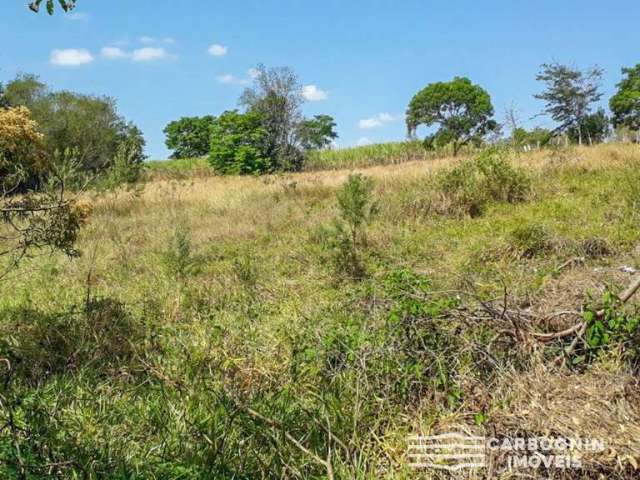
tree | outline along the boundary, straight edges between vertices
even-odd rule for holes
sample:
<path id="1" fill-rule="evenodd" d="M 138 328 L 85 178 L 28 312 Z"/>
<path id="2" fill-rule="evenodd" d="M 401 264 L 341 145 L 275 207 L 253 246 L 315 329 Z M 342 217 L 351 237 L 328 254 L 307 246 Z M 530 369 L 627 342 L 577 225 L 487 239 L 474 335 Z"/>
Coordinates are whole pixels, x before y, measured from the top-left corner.
<path id="1" fill-rule="evenodd" d="M 33 118 L 40 126 L 40 130 L 44 135 L 45 148 L 51 157 L 57 152 L 61 153 L 70 148 L 75 149 L 82 171 L 93 174 L 103 172 L 111 168 L 114 162 L 114 155 L 122 142 L 137 140 L 141 159 L 145 158 L 142 153 L 144 142 L 140 130 L 120 116 L 117 111 L 116 103 L 112 98 L 78 94 L 70 91 L 52 92 L 35 75 L 20 75 L 6 85 L 6 97 L 10 105 L 28 107 Z"/>
<path id="2" fill-rule="evenodd" d="M 591 105 L 601 99 L 602 94 L 599 90 L 603 70 L 597 67 L 593 67 L 585 71 L 578 70 L 556 63 L 551 64 L 542 64 L 541 71 L 535 79 L 546 84 L 548 89 L 534 97 L 546 102 L 544 113 L 560 124 L 553 133 L 564 132 L 570 129 L 575 129 L 579 145 L 583 144 L 584 136 L 583 127 L 585 119 L 591 112 Z"/>
<path id="3" fill-rule="evenodd" d="M 269 136 L 263 125 L 263 120 L 258 112 L 250 111 L 243 114 L 236 111 L 227 111 L 215 119 L 211 128 L 211 141 L 209 162 L 219 174 L 260 174 L 272 171 L 273 166 L 266 148 Z"/>
<path id="4" fill-rule="evenodd" d="M 640 142 L 640 63 L 632 68 L 623 68 L 622 72 L 625 77 L 617 85 L 617 91 L 609 102 L 610 108 L 613 114 L 612 123 L 616 128 L 625 127 L 637 132 L 637 141 Z"/>
<path id="5" fill-rule="evenodd" d="M 32 119 L 29 110 L 25 107 L 15 107 L 0 110 L 0 221 L 3 225 L 0 241 L 0 257 L 9 258 L 0 271 L 0 279 L 5 277 L 25 256 L 29 256 L 34 250 L 48 247 L 54 250 L 59 250 L 71 256 L 77 255 L 74 245 L 79 230 L 88 212 L 65 195 L 65 186 L 66 174 L 70 170 L 68 162 L 54 163 L 46 154 L 43 137 L 36 122 Z M 34 190 L 30 185 L 35 177 L 41 177 L 46 170 L 47 178 L 37 182 L 38 190 Z"/>
<path id="6" fill-rule="evenodd" d="M 179 120 L 169 123 L 164 130 L 166 137 L 165 143 L 169 149 L 174 150 L 170 158 L 190 158 L 206 156 L 210 148 L 211 128 L 216 118 L 210 115 L 202 117 L 184 117 Z"/>
<path id="7" fill-rule="evenodd" d="M 486 134 L 497 128 L 497 123 L 490 118 L 495 114 L 489 94 L 479 86 L 473 84 L 469 79 L 461 77 L 455 77 L 451 82 L 438 82 L 429 85 L 415 95 L 409 105 L 406 115 L 406 121 L 410 137 L 414 136 L 419 125 L 431 126 L 435 124 L 439 124 L 439 129 L 436 133 L 425 140 L 425 145 L 441 146 L 452 143 L 454 155 L 458 153 L 460 147 L 471 142 L 480 142 Z"/>
<path id="8" fill-rule="evenodd" d="M 57 0 L 57 2 L 64 11 L 67 12 L 71 10 L 75 7 L 77 0 Z M 38 13 L 43 0 L 34 0 L 29 4 L 29 8 L 36 13 Z M 54 0 L 46 0 L 45 2 L 47 13 L 51 16 L 54 12 L 55 3 Z"/>
<path id="9" fill-rule="evenodd" d="M 253 87 L 245 89 L 240 99 L 240 104 L 245 107 L 248 112 L 256 113 L 262 122 L 262 126 L 266 133 L 266 155 L 272 159 L 272 167 L 277 170 L 299 170 L 302 165 L 303 156 L 300 148 L 297 135 L 299 125 L 303 118 L 300 108 L 304 101 L 302 94 L 302 87 L 296 74 L 289 67 L 284 67 L 267 69 L 264 65 L 258 65 Z"/>
<path id="10" fill-rule="evenodd" d="M 313 117 L 315 118 L 302 120 L 299 125 L 297 135 L 302 148 L 306 150 L 317 149 L 322 149 L 328 147 L 332 141 L 339 137 L 335 130 L 336 124 L 332 116 L 326 115 L 317 115 Z"/>
<path id="11" fill-rule="evenodd" d="M 539 148 L 548 144 L 551 140 L 553 136 L 551 131 L 543 128 L 537 127 L 530 131 L 525 130 L 524 128 L 518 127 L 512 131 L 512 136 L 511 138 L 513 143 L 516 147 L 523 148 L 528 150 L 534 147 Z"/>
<path id="12" fill-rule="evenodd" d="M 577 127 L 571 127 L 567 132 L 570 140 L 579 143 L 579 135 L 581 134 L 588 141 L 590 145 L 604 142 L 610 134 L 610 121 L 604 109 L 600 108 L 594 113 L 587 115 L 582 119 Z"/>

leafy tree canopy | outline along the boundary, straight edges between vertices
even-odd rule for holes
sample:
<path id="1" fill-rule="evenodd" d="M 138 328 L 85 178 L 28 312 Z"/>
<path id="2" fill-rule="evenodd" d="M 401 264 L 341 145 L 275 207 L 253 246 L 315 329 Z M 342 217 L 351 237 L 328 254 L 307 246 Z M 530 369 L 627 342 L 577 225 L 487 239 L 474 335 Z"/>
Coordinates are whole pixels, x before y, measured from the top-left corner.
<path id="1" fill-rule="evenodd" d="M 179 120 L 169 123 L 164 130 L 166 137 L 165 143 L 169 149 L 174 150 L 170 158 L 190 158 L 206 156 L 210 148 L 211 128 L 216 118 L 210 115 L 201 117 L 184 117 Z"/>
<path id="2" fill-rule="evenodd" d="M 617 91 L 610 100 L 610 108 L 613 114 L 612 121 L 615 127 L 619 127 L 624 126 L 636 131 L 640 130 L 640 63 L 632 68 L 623 68 L 622 71 L 624 78 L 617 85 Z"/>
<path id="3" fill-rule="evenodd" d="M 569 139 L 575 143 L 579 143 L 580 141 L 579 135 L 582 134 L 583 138 L 590 144 L 601 143 L 605 141 L 611 132 L 610 125 L 610 121 L 604 109 L 600 108 L 597 111 L 586 116 L 580 120 L 580 130 L 576 127 L 571 127 L 568 131 Z"/>
<path id="4" fill-rule="evenodd" d="M 310 119 L 302 120 L 299 125 L 297 134 L 302 148 L 306 150 L 321 149 L 328 147 L 338 136 L 337 132 L 335 131 L 336 125 L 334 118 L 328 115 L 317 115 Z"/>
<path id="5" fill-rule="evenodd" d="M 34 75 L 22 75 L 7 84 L 5 95 L 10 105 L 27 107 L 43 133 L 46 150 L 50 156 L 68 149 L 75 149 L 82 170 L 86 172 L 101 172 L 113 166 L 114 153 L 118 151 L 119 145 L 126 141 L 137 141 L 140 160 L 144 159 L 143 154 L 144 140 L 138 128 L 127 122 L 118 114 L 115 101 L 110 98 L 85 95 L 67 91 L 52 92 Z"/>
<path id="6" fill-rule="evenodd" d="M 541 71 L 535 79 L 546 84 L 546 90 L 534 97 L 546 102 L 544 113 L 560 124 L 555 132 L 564 132 L 571 128 L 575 129 L 578 139 L 578 143 L 582 144 L 584 137 L 582 130 L 582 124 L 584 120 L 591 112 L 591 105 L 601 99 L 600 84 L 603 70 L 597 67 L 593 67 L 585 71 L 580 70 L 556 63 L 551 64 L 542 64 Z"/>
<path id="7" fill-rule="evenodd" d="M 426 143 L 432 145 L 441 145 L 452 144 L 455 155 L 462 145 L 481 140 L 486 134 L 497 128 L 497 123 L 490 118 L 495 114 L 489 94 L 481 87 L 472 83 L 468 78 L 458 77 L 449 82 L 438 82 L 429 85 L 415 95 L 409 105 L 406 115 L 407 126 L 410 135 L 414 135 L 420 125 L 431 126 L 435 124 L 439 125 L 439 129 L 435 135 L 428 137 Z"/>
<path id="8" fill-rule="evenodd" d="M 273 169 L 268 152 L 266 150 L 268 134 L 263 125 L 263 120 L 259 113 L 254 112 L 240 113 L 236 111 L 227 111 L 215 119 L 211 128 L 211 140 L 209 162 L 219 174 L 260 174 L 267 173 Z"/>

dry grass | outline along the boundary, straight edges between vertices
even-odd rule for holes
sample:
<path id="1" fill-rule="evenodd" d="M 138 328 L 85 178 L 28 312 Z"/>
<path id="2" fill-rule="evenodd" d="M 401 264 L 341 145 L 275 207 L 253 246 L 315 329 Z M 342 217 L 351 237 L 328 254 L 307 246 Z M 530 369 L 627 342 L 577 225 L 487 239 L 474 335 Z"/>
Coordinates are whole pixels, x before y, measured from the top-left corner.
<path id="1" fill-rule="evenodd" d="M 517 344 L 507 335 L 491 341 L 498 330 L 514 328 L 505 318 L 493 323 L 488 318 L 451 327 L 450 337 L 465 344 L 459 358 L 479 347 L 492 373 L 479 380 L 474 363 L 462 364 L 454 379 L 462 398 L 449 407 L 442 392 L 425 391 L 418 400 L 406 405 L 378 391 L 363 399 L 357 396 L 375 376 L 367 370 L 375 341 L 386 341 L 390 333 L 372 335 L 388 322 L 390 300 L 384 291 L 389 274 L 403 268 L 428 278 L 436 292 L 474 302 L 461 290 L 471 282 L 479 299 L 499 301 L 506 286 L 514 308 L 523 313 L 523 332 L 560 330 L 577 321 L 576 315 L 552 316 L 562 310 L 580 311 L 589 292 L 596 303 L 606 288 L 618 289 L 631 278 L 619 266 L 640 267 L 640 232 L 618 187 L 630 161 L 640 161 L 638 146 L 606 145 L 513 155 L 511 161 L 527 170 L 533 179 L 534 195 L 521 205 L 494 203 L 479 218 L 457 218 L 427 212 L 422 202 L 432 186 L 428 175 L 458 164 L 466 158 L 443 158 L 368 167 L 261 177 L 224 177 L 197 175 L 172 180 L 161 175 L 134 190 L 85 196 L 94 213 L 79 242 L 84 257 L 72 262 L 59 257 L 33 261 L 1 288 L 3 316 L 0 333 L 20 347 L 14 310 L 39 309 L 55 318 L 58 312 L 81 305 L 87 295 L 116 299 L 154 328 L 152 338 L 135 346 L 151 352 L 120 368 L 117 379 L 101 377 L 91 384 L 91 370 L 42 381 L 53 393 L 41 402 L 48 407 L 66 398 L 65 415 L 57 424 L 78 444 L 106 452 L 147 474 L 159 465 L 176 463 L 186 455 L 178 446 L 188 445 L 205 459 L 213 454 L 197 427 L 215 429 L 217 413 L 205 410 L 223 383 L 250 399 L 256 391 L 256 409 L 287 421 L 301 406 L 314 409 L 336 382 L 346 381 L 338 395 L 355 395 L 315 409 L 323 425 L 334 407 L 340 412 L 331 417 L 336 423 L 370 410 L 361 416 L 364 430 L 344 439 L 361 455 L 359 470 L 342 469 L 341 478 L 415 478 L 416 473 L 405 470 L 405 433 L 440 431 L 455 429 L 482 434 L 536 433 L 603 438 L 612 449 L 604 456 L 585 459 L 588 469 L 575 478 L 634 478 L 633 464 L 640 462 L 640 398 L 637 380 L 621 360 L 610 356 L 579 374 L 550 366 L 545 345 Z M 337 214 L 335 192 L 354 171 L 373 178 L 380 212 L 368 229 L 367 278 L 358 284 L 340 279 L 327 261 L 321 230 L 331 225 Z M 512 255 L 509 242 L 515 227 L 542 224 L 556 241 L 553 248 L 533 256 Z M 167 273 L 163 258 L 177 229 L 188 232 L 196 268 L 182 280 Z M 253 424 L 243 416 L 237 448 L 285 448 L 276 437 L 251 430 Z M 312 469 L 304 455 L 284 449 L 277 452 L 294 465 L 283 469 L 283 478 L 319 478 L 325 472 Z M 330 373 L 323 372 L 325 349 L 333 363 L 353 356 L 363 363 Z M 529 478 L 569 478 L 566 472 L 530 472 Z M 306 413 L 295 435 L 310 441 L 304 428 L 315 426 Z M 381 377 L 393 379 L 401 373 L 393 362 Z M 25 387 L 20 395 L 49 395 L 48 391 Z M 170 441 L 158 434 L 152 422 L 161 422 Z M 474 425 L 474 415 L 485 411 L 488 421 Z M 77 390 L 83 392 L 85 404 L 76 404 Z M 114 438 L 121 447 L 104 444 L 104 438 Z M 165 450 L 176 455 L 168 460 L 157 453 Z M 492 478 L 516 478 L 496 473 Z M 117 412 L 105 420 L 103 412 Z"/>

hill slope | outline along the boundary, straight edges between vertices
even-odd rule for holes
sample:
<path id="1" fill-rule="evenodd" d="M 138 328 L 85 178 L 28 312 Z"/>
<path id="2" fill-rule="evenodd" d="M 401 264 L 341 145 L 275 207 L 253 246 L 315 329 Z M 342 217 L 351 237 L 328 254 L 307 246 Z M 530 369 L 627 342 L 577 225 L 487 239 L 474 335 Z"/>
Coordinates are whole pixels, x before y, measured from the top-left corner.
<path id="1" fill-rule="evenodd" d="M 104 196 L 86 196 L 94 212 L 79 244 L 84 256 L 73 262 L 58 256 L 33 259 L 1 286 L 0 357 L 8 359 L 2 390 L 3 416 L 17 425 L 0 433 L 0 476 L 11 478 L 28 471 L 35 478 L 70 478 L 73 473 L 122 478 L 232 478 L 414 478 L 407 458 L 406 434 L 457 431 L 486 435 L 554 435 L 605 439 L 608 453 L 586 456 L 579 470 L 542 469 L 527 472 L 537 478 L 632 478 L 640 456 L 637 332 L 617 330 L 591 349 L 579 342 L 562 366 L 553 361 L 573 342 L 574 334 L 542 343 L 535 333 L 564 331 L 581 320 L 583 307 L 597 310 L 606 291 L 619 292 L 640 266 L 640 150 L 635 146 L 612 145 L 509 156 L 508 161 L 525 171 L 530 187 L 514 202 L 491 198 L 476 209 L 477 177 L 463 195 L 444 174 L 461 161 L 449 158 L 361 169 L 374 183 L 375 213 L 355 248 L 360 275 L 345 267 L 352 252 L 335 224 L 341 217 L 336 195 L 352 171 L 340 170 L 254 178 L 199 177 L 151 182 L 137 189 Z M 632 325 L 638 317 L 633 301 L 624 307 L 611 305 L 606 314 Z M 498 471 L 476 473 L 498 479 Z"/>

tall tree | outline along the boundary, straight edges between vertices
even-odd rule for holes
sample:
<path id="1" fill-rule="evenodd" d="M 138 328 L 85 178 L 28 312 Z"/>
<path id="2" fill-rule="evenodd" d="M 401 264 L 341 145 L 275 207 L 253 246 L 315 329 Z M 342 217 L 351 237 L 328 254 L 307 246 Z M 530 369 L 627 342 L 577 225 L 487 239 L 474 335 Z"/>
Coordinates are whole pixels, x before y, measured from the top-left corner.
<path id="1" fill-rule="evenodd" d="M 302 148 L 306 150 L 321 149 L 328 147 L 332 141 L 339 137 L 335 130 L 336 124 L 334 118 L 328 115 L 317 115 L 310 119 L 306 119 L 300 122 L 297 134 Z"/>
<path id="2" fill-rule="evenodd" d="M 640 63 L 634 67 L 621 69 L 624 77 L 617 85 L 617 91 L 609 102 L 610 108 L 613 114 L 612 123 L 616 128 L 623 126 L 637 132 L 637 141 L 640 142 Z"/>
<path id="3" fill-rule="evenodd" d="M 455 156 L 463 145 L 473 142 L 479 142 L 490 132 L 495 130 L 498 126 L 492 118 L 494 111 L 489 94 L 481 87 L 472 83 L 468 78 L 460 77 L 455 77 L 452 81 L 432 83 L 416 94 L 410 102 L 406 115 L 407 128 L 410 136 L 414 136 L 419 125 L 431 126 L 435 124 L 439 125 L 439 130 L 425 140 L 425 144 L 441 146 L 451 144 Z"/>
<path id="4" fill-rule="evenodd" d="M 267 69 L 264 65 L 259 65 L 256 70 L 254 85 L 244 91 L 240 99 L 240 104 L 250 112 L 257 113 L 262 120 L 264 130 L 267 132 L 265 151 L 273 161 L 273 167 L 277 170 L 296 170 L 301 168 L 303 157 L 299 147 L 297 134 L 299 125 L 303 118 L 301 108 L 304 101 L 302 94 L 302 87 L 297 75 L 288 67 L 271 68 Z"/>
<path id="5" fill-rule="evenodd" d="M 579 145 L 583 143 L 584 137 L 583 127 L 585 119 L 591 112 L 592 105 L 601 99 L 600 85 L 603 70 L 597 67 L 593 67 L 583 71 L 557 63 L 543 64 L 541 70 L 536 79 L 546 84 L 546 90 L 534 97 L 546 102 L 544 113 L 560 124 L 554 132 L 565 132 L 571 129 L 575 129 Z"/>
<path id="6" fill-rule="evenodd" d="M 204 156 L 210 151 L 211 129 L 216 117 L 208 115 L 201 117 L 184 117 L 176 121 L 170 122 L 164 130 L 166 137 L 165 143 L 169 149 L 174 150 L 170 158 L 191 158 Z"/>

